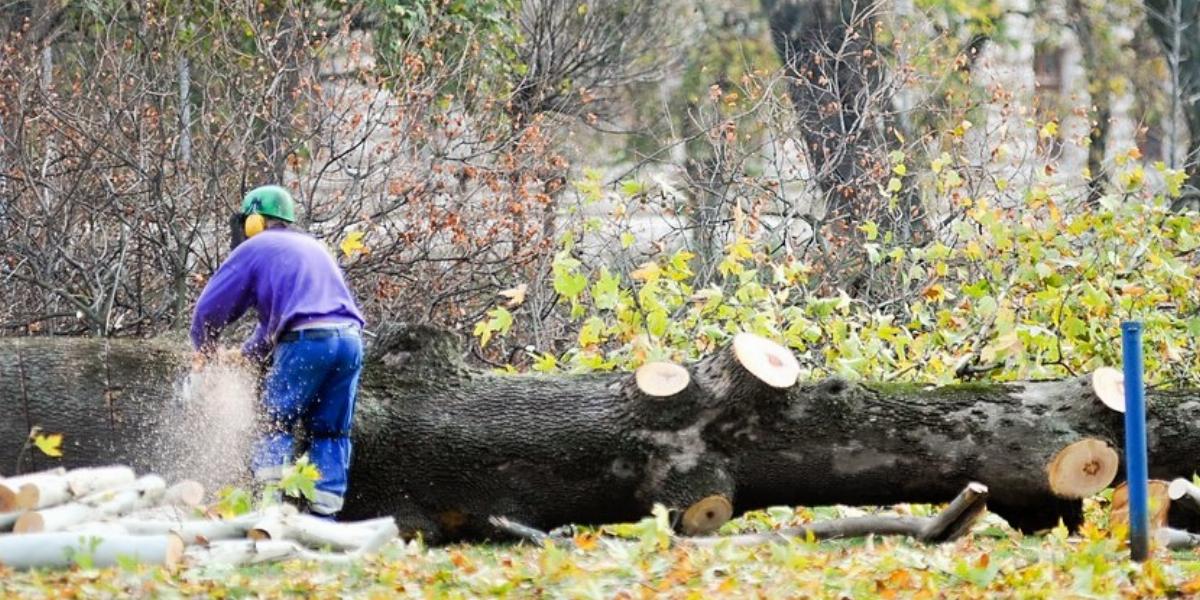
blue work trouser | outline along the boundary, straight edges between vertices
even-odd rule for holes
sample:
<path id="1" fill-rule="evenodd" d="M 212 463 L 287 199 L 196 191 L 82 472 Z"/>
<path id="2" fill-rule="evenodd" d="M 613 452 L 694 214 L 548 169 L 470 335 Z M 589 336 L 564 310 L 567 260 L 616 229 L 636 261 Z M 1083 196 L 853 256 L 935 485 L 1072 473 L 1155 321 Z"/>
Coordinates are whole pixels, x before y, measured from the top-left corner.
<path id="1" fill-rule="evenodd" d="M 281 342 L 275 347 L 273 364 L 265 380 L 263 402 L 266 431 L 256 446 L 252 462 L 252 470 L 259 481 L 278 482 L 285 464 L 292 462 L 295 442 L 293 430 L 299 422 L 310 437 L 308 452 L 311 462 L 320 470 L 320 478 L 316 485 L 316 496 L 310 505 L 314 513 L 332 515 L 341 510 L 346 489 L 351 452 L 350 431 L 362 361 L 362 341 L 355 327 L 335 330 L 302 330 L 298 340 Z"/>

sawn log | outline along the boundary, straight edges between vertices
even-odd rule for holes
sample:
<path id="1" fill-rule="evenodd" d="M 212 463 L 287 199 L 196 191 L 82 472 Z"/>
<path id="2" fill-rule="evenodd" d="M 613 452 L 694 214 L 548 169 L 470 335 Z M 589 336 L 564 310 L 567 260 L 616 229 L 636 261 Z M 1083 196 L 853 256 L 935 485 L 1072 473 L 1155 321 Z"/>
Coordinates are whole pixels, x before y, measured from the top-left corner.
<path id="1" fill-rule="evenodd" d="M 546 530 L 567 523 L 606 523 L 641 518 L 659 501 L 683 514 L 696 505 L 686 522 L 700 535 L 721 524 L 727 503 L 735 513 L 771 505 L 876 504 L 949 501 L 972 480 L 990 487 L 989 508 L 1025 531 L 1080 522 L 1080 497 L 1103 487 L 1124 471 L 1110 464 L 1121 452 L 1123 417 L 1098 399 L 1088 379 L 936 387 L 912 384 L 852 383 L 842 379 L 795 383 L 794 358 L 785 349 L 750 336 L 683 370 L 658 366 L 644 372 L 560 376 L 498 375 L 468 367 L 455 334 L 424 327 L 386 329 L 369 349 L 355 420 L 353 465 L 344 519 L 394 515 L 402 531 L 437 542 L 495 536 L 487 517 L 497 515 Z M 186 347 L 173 341 L 43 338 L 0 338 L 0 474 L 43 469 L 124 463 L 144 471 L 165 472 L 161 421 L 188 366 Z M 1148 393 L 1151 475 L 1157 478 L 1191 477 L 1200 453 L 1200 390 L 1153 390 Z M 64 435 L 62 460 L 49 459 L 28 447 L 27 434 L 34 427 Z"/>

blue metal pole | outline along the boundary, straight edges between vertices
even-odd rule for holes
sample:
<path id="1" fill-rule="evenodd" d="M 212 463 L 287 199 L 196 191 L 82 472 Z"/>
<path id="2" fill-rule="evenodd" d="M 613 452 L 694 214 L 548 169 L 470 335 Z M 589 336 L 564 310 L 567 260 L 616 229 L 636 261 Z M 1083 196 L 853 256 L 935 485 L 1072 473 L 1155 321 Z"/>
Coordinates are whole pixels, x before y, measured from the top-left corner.
<path id="1" fill-rule="evenodd" d="M 1145 407 L 1143 373 L 1142 324 L 1134 320 L 1121 323 L 1125 396 L 1125 454 L 1127 470 L 1127 483 L 1130 529 L 1131 559 L 1140 562 L 1147 559 L 1149 546 L 1148 491 L 1148 479 Z"/>

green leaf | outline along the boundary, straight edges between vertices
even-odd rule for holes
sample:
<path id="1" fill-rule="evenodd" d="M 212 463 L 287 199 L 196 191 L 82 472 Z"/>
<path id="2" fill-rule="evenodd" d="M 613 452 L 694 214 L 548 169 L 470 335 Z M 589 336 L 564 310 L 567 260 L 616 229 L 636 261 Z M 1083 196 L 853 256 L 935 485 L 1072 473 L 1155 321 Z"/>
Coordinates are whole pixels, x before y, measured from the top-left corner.
<path id="1" fill-rule="evenodd" d="M 552 266 L 553 276 L 553 286 L 556 292 L 570 300 L 575 300 L 587 285 L 587 278 L 579 272 L 580 262 L 570 256 L 565 252 L 560 252 L 556 257 Z"/>
<path id="2" fill-rule="evenodd" d="M 1061 331 L 1070 338 L 1076 339 L 1083 338 L 1087 331 L 1087 326 L 1085 322 L 1077 317 L 1072 316 L 1065 319 L 1061 326 Z"/>
<path id="3" fill-rule="evenodd" d="M 480 338 L 480 343 L 481 347 L 485 347 L 490 340 L 493 334 L 498 333 L 505 336 L 510 330 L 513 323 L 513 315 L 504 306 L 496 306 L 486 313 L 488 320 L 477 323 L 473 331 L 474 335 Z"/>
<path id="4" fill-rule="evenodd" d="M 669 324 L 669 320 L 666 311 L 662 310 L 657 310 L 649 313 L 646 318 L 647 327 L 648 333 L 655 337 L 662 337 L 666 332 Z"/>
<path id="5" fill-rule="evenodd" d="M 558 364 L 557 358 L 551 353 L 545 353 L 537 356 L 531 367 L 535 372 L 546 373 L 556 371 Z"/>
<path id="6" fill-rule="evenodd" d="M 321 474 L 315 465 L 310 462 L 307 454 L 300 457 L 294 464 L 286 465 L 278 485 L 285 495 L 298 498 L 302 497 L 310 501 L 315 500 L 316 495 L 315 484 L 320 480 Z"/>
<path id="7" fill-rule="evenodd" d="M 137 573 L 140 563 L 137 557 L 123 554 L 119 554 L 116 558 L 117 564 L 121 570 L 127 573 Z"/>
<path id="8" fill-rule="evenodd" d="M 636 180 L 627 180 L 621 183 L 621 190 L 624 195 L 629 196 L 634 196 L 642 193 L 645 188 L 644 184 Z"/>
<path id="9" fill-rule="evenodd" d="M 218 492 L 218 500 L 216 508 L 218 515 L 227 519 L 249 513 L 253 506 L 253 499 L 250 493 L 243 489 L 227 486 L 222 488 Z"/>
<path id="10" fill-rule="evenodd" d="M 593 302 L 596 308 L 600 310 L 613 310 L 618 306 L 620 298 L 619 291 L 620 280 L 618 276 L 612 274 L 607 269 L 602 267 L 599 277 L 593 285 L 591 291 Z"/>

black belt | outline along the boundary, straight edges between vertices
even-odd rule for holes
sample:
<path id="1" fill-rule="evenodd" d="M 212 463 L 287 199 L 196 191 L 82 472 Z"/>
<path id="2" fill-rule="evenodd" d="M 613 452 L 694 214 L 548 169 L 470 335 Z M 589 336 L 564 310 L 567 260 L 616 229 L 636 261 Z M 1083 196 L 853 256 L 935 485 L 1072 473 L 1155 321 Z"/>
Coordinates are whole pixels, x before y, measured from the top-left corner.
<path id="1" fill-rule="evenodd" d="M 313 328 L 289 331 L 280 335 L 278 341 L 282 343 L 304 340 L 310 340 L 325 339 L 333 337 L 357 337 L 359 334 L 359 327 L 351 325 L 344 326 Z"/>

